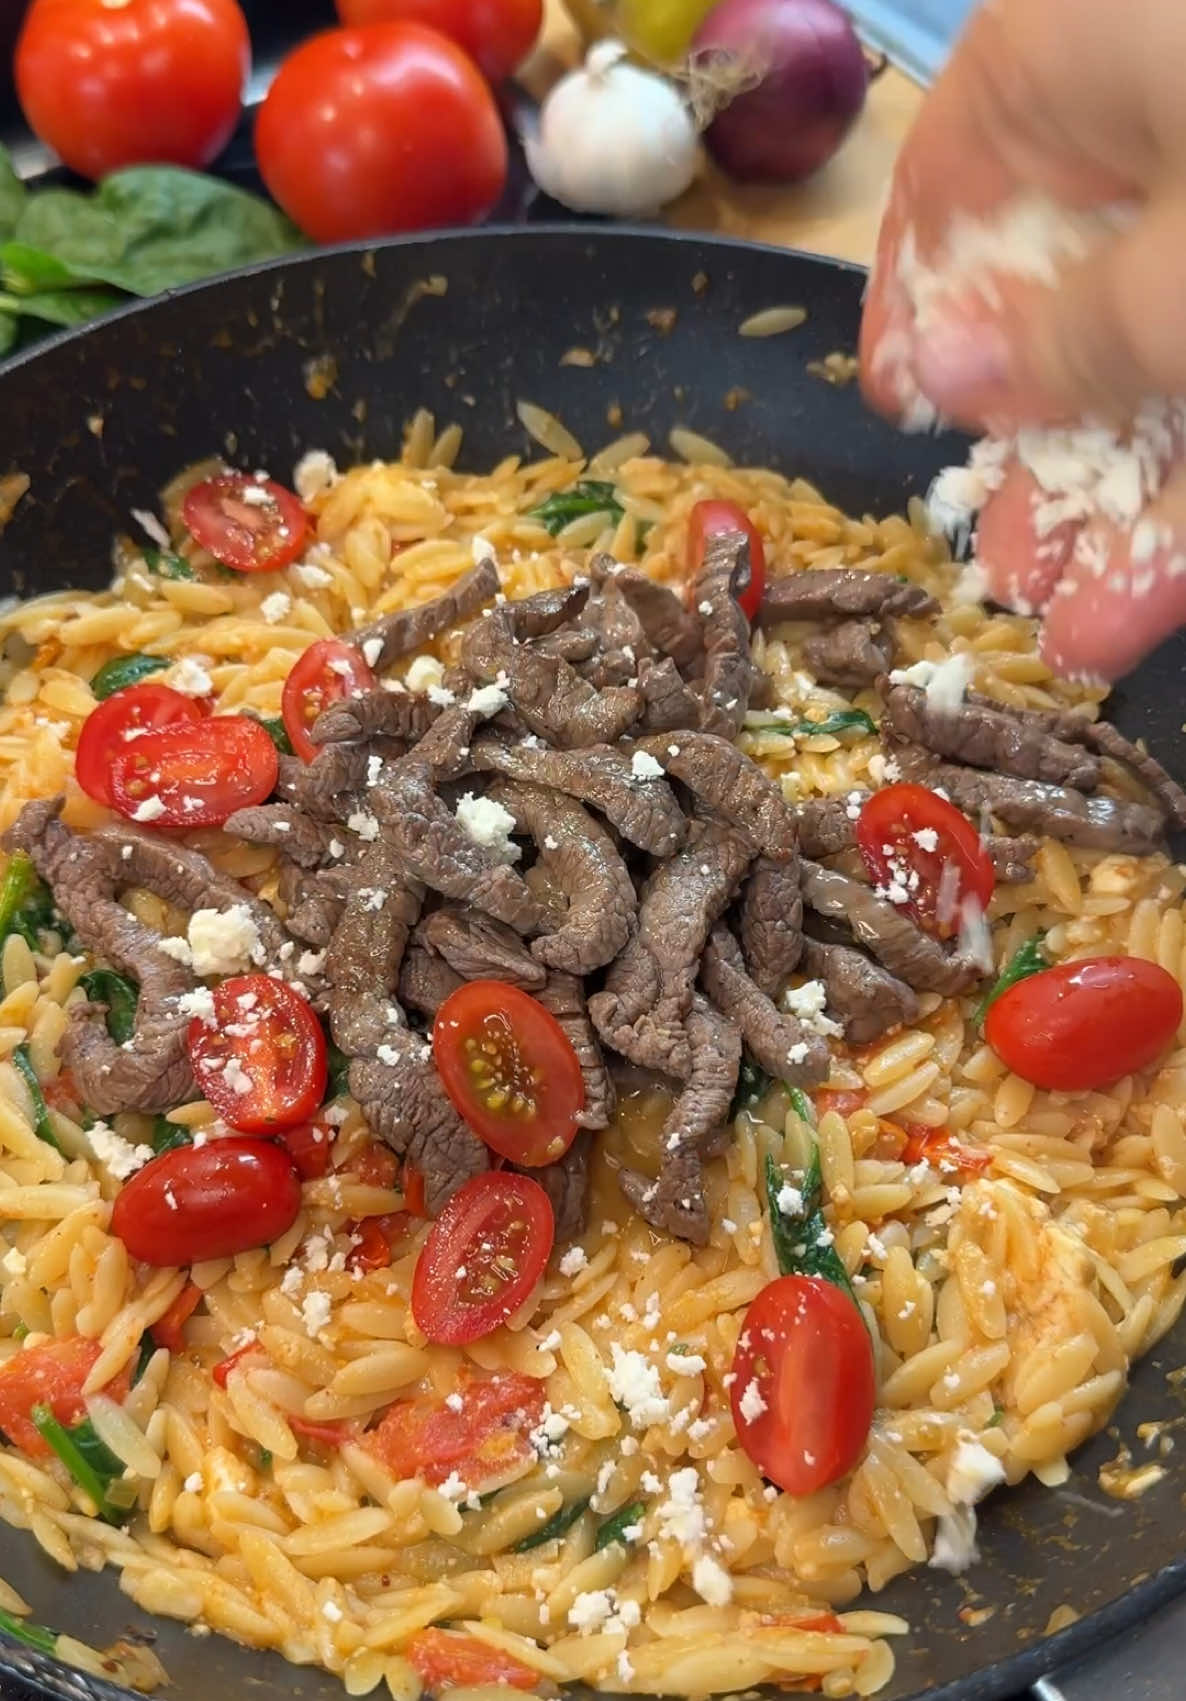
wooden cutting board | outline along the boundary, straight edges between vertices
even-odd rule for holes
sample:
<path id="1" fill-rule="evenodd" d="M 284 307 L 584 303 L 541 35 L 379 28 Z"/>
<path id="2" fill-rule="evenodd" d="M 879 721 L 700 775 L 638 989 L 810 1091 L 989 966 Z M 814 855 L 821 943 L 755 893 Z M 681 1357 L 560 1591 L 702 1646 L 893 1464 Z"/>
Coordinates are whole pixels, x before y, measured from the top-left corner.
<path id="1" fill-rule="evenodd" d="M 891 66 L 872 85 L 864 113 L 835 159 L 806 184 L 788 188 L 737 185 L 708 164 L 703 177 L 667 214 L 670 223 L 683 228 L 703 230 L 822 253 L 863 263 L 870 261 L 895 156 L 922 102 L 923 90 L 910 79 Z M 556 78 L 579 58 L 579 40 L 559 0 L 545 0 L 545 23 L 540 45 L 520 78 L 533 94 L 541 98 Z"/>

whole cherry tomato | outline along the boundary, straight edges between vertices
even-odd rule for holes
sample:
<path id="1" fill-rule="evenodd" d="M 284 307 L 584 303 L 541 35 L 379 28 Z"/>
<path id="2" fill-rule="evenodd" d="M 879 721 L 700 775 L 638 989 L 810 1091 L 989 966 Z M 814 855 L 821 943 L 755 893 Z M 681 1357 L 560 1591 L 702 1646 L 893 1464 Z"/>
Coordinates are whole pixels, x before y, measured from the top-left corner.
<path id="1" fill-rule="evenodd" d="M 985 1021 L 985 1039 L 1014 1073 L 1045 1089 L 1075 1091 L 1104 1087 L 1155 1062 L 1171 1041 L 1183 1018 L 1183 997 L 1178 981 L 1159 965 L 1132 957 L 1101 957 L 1063 963 L 1018 981 L 991 1005 Z"/>
<path id="2" fill-rule="evenodd" d="M 491 82 L 497 83 L 511 74 L 526 56 L 539 34 L 542 20 L 542 0 L 337 0 L 337 11 L 343 24 L 352 27 L 381 22 L 412 20 L 440 31 L 468 52 Z"/>
<path id="3" fill-rule="evenodd" d="M 280 1145 L 261 1139 L 231 1137 L 176 1148 L 152 1160 L 129 1178 L 114 1202 L 110 1231 L 122 1240 L 133 1257 L 151 1265 L 174 1266 L 230 1256 L 271 1243 L 290 1228 L 300 1207 L 300 1182 L 289 1156 Z"/>

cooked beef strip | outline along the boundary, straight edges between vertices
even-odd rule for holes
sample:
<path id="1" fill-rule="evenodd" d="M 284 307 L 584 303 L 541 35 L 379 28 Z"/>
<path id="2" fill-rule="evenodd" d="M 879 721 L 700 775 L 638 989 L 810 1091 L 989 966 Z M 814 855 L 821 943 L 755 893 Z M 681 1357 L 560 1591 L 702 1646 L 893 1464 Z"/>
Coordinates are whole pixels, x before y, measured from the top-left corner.
<path id="1" fill-rule="evenodd" d="M 590 1132 L 581 1131 L 561 1159 L 548 1165 L 527 1169 L 522 1172 L 540 1184 L 547 1193 L 553 1209 L 555 1241 L 561 1243 L 573 1241 L 583 1233 L 587 1223 L 590 1168 L 593 1142 Z"/>
<path id="2" fill-rule="evenodd" d="M 276 795 L 318 819 L 334 822 L 342 821 L 355 806 L 357 797 L 367 787 L 373 757 L 384 761 L 397 759 L 404 751 L 403 742 L 377 738 L 364 744 L 332 744 L 322 747 L 312 763 L 306 764 L 300 758 L 281 756 Z"/>
<path id="3" fill-rule="evenodd" d="M 382 826 L 383 835 L 399 856 L 408 874 L 446 896 L 473 904 L 523 933 L 535 931 L 541 920 L 539 908 L 519 874 L 496 859 L 495 854 L 472 840 L 433 789 L 428 766 L 411 758 L 387 767 L 367 796 Z"/>
<path id="4" fill-rule="evenodd" d="M 739 911 L 739 928 L 746 966 L 754 982 L 768 997 L 773 998 L 798 965 L 802 950 L 803 909 L 799 860 L 797 856 L 780 864 L 763 857 L 755 863 L 744 886 Z"/>
<path id="5" fill-rule="evenodd" d="M 252 844 L 272 845 L 281 851 L 286 859 L 302 870 L 314 870 L 330 859 L 329 846 L 337 831 L 333 825 L 316 819 L 291 804 L 281 803 L 255 806 L 235 811 L 224 824 L 224 832 Z"/>
<path id="6" fill-rule="evenodd" d="M 563 920 L 532 943 L 532 954 L 543 964 L 581 976 L 609 963 L 625 945 L 637 915 L 637 901 L 632 879 L 608 831 L 572 797 L 519 781 L 496 778 L 486 793 L 512 814 L 519 829 L 533 838 L 539 849 L 538 863 L 551 888 L 568 898 Z"/>
<path id="7" fill-rule="evenodd" d="M 392 738 L 406 744 L 422 737 L 441 713 L 443 705 L 434 701 L 426 694 L 401 689 L 393 690 L 381 687 L 331 703 L 316 719 L 309 735 L 319 745 L 355 742 L 380 736 Z"/>
<path id="8" fill-rule="evenodd" d="M 470 750 L 474 770 L 499 773 L 571 795 L 602 813 L 626 840 L 655 856 L 668 856 L 685 842 L 688 824 L 670 787 L 661 779 L 638 780 L 632 773 L 630 755 L 612 746 L 594 746 L 578 751 L 553 751 L 537 741 L 514 743 L 488 730 L 477 734 Z"/>
<path id="9" fill-rule="evenodd" d="M 885 674 L 892 665 L 894 653 L 894 640 L 891 632 L 877 627 L 871 620 L 845 620 L 831 629 L 810 637 L 803 643 L 803 657 L 806 668 L 822 683 L 852 688 L 868 686 Z"/>
<path id="10" fill-rule="evenodd" d="M 587 1009 L 583 985 L 578 977 L 554 970 L 536 996 L 565 1032 L 578 1058 L 585 1086 L 585 1105 L 577 1120 L 582 1127 L 595 1131 L 608 1127 L 616 1107 L 616 1092 Z"/>
<path id="11" fill-rule="evenodd" d="M 555 630 L 562 622 L 580 613 L 589 594 L 587 582 L 502 604 L 470 628 L 462 642 L 462 661 L 467 670 L 482 681 L 501 683 L 515 710 L 529 728 L 564 749 L 616 741 L 637 719 L 643 706 L 638 688 L 615 685 L 600 691 L 580 676 L 568 663 L 533 646 L 528 639 Z"/>
<path id="12" fill-rule="evenodd" d="M 74 1073 L 83 1102 L 101 1116 L 131 1109 L 149 1112 L 166 1111 L 194 1096 L 195 1087 L 185 1041 L 191 1017 L 178 1007 L 179 998 L 196 987 L 192 972 L 160 949 L 163 936 L 137 919 L 116 900 L 116 892 L 130 884 L 116 835 L 74 834 L 60 821 L 61 797 L 28 803 L 2 838 L 5 850 L 23 850 L 54 893 L 56 905 L 87 948 L 119 972 L 135 980 L 140 988 L 133 1035 L 123 1046 L 112 1040 L 105 1025 L 105 1005 L 88 1003 L 72 1006 L 62 1045 L 63 1061 Z M 161 843 L 164 853 L 180 848 Z"/>
<path id="13" fill-rule="evenodd" d="M 955 996 L 983 976 L 984 970 L 974 962 L 955 953 L 949 954 L 940 942 L 920 930 L 903 911 L 860 882 L 806 860 L 803 864 L 803 902 L 825 917 L 841 921 L 851 928 L 854 938 L 894 974 L 918 991 L 934 991 L 946 996 Z"/>
<path id="14" fill-rule="evenodd" d="M 650 735 L 639 740 L 635 747 L 648 753 L 672 776 L 693 792 L 699 803 L 743 832 L 753 852 L 780 862 L 794 857 L 797 843 L 795 817 L 777 785 L 745 753 L 727 739 L 708 732 L 690 731 Z"/>
<path id="15" fill-rule="evenodd" d="M 794 1016 L 780 1011 L 749 977 L 740 946 L 729 929 L 719 922 L 709 937 L 701 962 L 700 985 L 715 1007 L 740 1030 L 746 1050 L 766 1073 L 791 1085 L 812 1085 L 826 1079 L 831 1065 L 826 1039 L 806 1032 Z"/>
<path id="16" fill-rule="evenodd" d="M 372 623 L 344 634 L 345 640 L 367 653 L 367 647 L 377 639 L 382 647 L 373 660 L 367 657 L 374 672 L 382 672 L 396 659 L 421 648 L 434 636 L 471 618 L 496 597 L 499 591 L 499 578 L 496 563 L 488 558 L 478 564 L 445 592 L 431 601 L 387 615 Z"/>
<path id="17" fill-rule="evenodd" d="M 331 989 L 328 1001 L 331 1031 L 336 1042 L 349 1056 L 374 1055 L 386 1039 L 394 1020 L 402 1020 L 395 1000 L 401 960 L 410 933 L 417 920 L 424 897 L 424 886 L 406 874 L 392 844 L 381 838 L 368 848 L 357 866 L 341 918 L 328 948 L 324 970 Z"/>
<path id="18" fill-rule="evenodd" d="M 981 843 L 993 864 L 995 877 L 998 883 L 1004 885 L 1024 883 L 1035 877 L 1031 862 L 1039 847 L 1039 840 L 1033 836 L 1011 837 L 1003 835 L 990 834 L 981 836 Z"/>
<path id="19" fill-rule="evenodd" d="M 289 932 L 302 941 L 320 948 L 327 946 L 340 919 L 344 905 L 344 889 L 335 871 L 304 871 L 294 864 L 282 861 L 280 866 L 279 895 L 287 910 L 286 922 Z"/>
<path id="20" fill-rule="evenodd" d="M 735 893 L 752 855 L 747 839 L 733 827 L 714 821 L 694 822 L 686 849 L 654 869 L 642 889 L 637 932 L 608 969 L 605 987 L 588 1001 L 594 1024 L 606 1043 L 634 1062 L 685 1079 L 693 1063 L 685 1024 L 703 947 L 711 929 Z"/>
<path id="21" fill-rule="evenodd" d="M 892 748 L 903 778 L 936 789 L 942 789 L 954 804 L 976 821 L 983 815 L 994 814 L 1011 827 L 1048 836 L 1086 848 L 1146 854 L 1160 847 L 1165 826 L 1160 811 L 1145 805 L 1103 795 L 1088 797 L 1076 790 L 945 763 L 915 745 L 895 744 Z"/>
<path id="22" fill-rule="evenodd" d="M 664 1124 L 660 1137 L 661 1169 L 653 1183 L 634 1170 L 621 1170 L 618 1180 L 624 1194 L 644 1218 L 655 1227 L 696 1244 L 706 1243 L 710 1225 L 703 1187 L 703 1157 L 719 1150 L 728 1134 L 728 1116 L 740 1066 L 742 1043 L 739 1029 L 697 995 L 686 1018 L 691 1066 L 687 1081 Z"/>
<path id="23" fill-rule="evenodd" d="M 349 1071 L 349 1086 L 370 1128 L 424 1176 L 427 1209 L 434 1216 L 465 1181 L 489 1168 L 489 1151 L 459 1117 L 443 1088 L 432 1061 L 430 1043 L 405 1026 L 392 1026 L 375 1056 L 353 1058 Z"/>
<path id="24" fill-rule="evenodd" d="M 407 947 L 401 967 L 398 991 L 399 1002 L 432 1022 L 441 1004 L 465 982 L 444 960 L 422 944 L 414 931 Z"/>
<path id="25" fill-rule="evenodd" d="M 846 1041 L 853 1046 L 865 1045 L 889 1031 L 916 1020 L 919 1012 L 918 998 L 912 988 L 862 952 L 846 945 L 806 940 L 802 967 L 809 978 L 821 980 L 826 988 L 828 1014 L 843 1024 Z"/>
<path id="26" fill-rule="evenodd" d="M 1080 745 L 1065 742 L 1001 707 L 987 707 L 965 701 L 952 710 L 931 704 L 922 688 L 898 683 L 886 692 L 884 720 L 886 731 L 900 740 L 922 746 L 938 755 L 993 772 L 1093 791 L 1100 782 L 1099 760 Z"/>
<path id="27" fill-rule="evenodd" d="M 1154 757 L 1131 742 L 1111 722 L 1100 721 L 1087 723 L 1086 737 L 1091 744 L 1102 753 L 1127 766 L 1137 777 L 1162 807 L 1170 824 L 1179 830 L 1186 829 L 1186 792 Z"/>
<path id="28" fill-rule="evenodd" d="M 617 591 L 637 616 L 651 646 L 661 654 L 669 657 L 681 671 L 695 666 L 703 657 L 703 633 L 701 623 L 685 606 L 676 592 L 637 569 L 615 563 L 608 567 Z"/>
<path id="29" fill-rule="evenodd" d="M 702 708 L 701 727 L 706 731 L 733 740 L 740 730 L 747 712 L 755 669 L 751 660 L 749 623 L 733 591 L 734 583 L 748 578 L 748 540 L 743 532 L 725 532 L 707 539 L 703 561 L 694 585 L 692 600 L 703 621 L 704 669 L 701 687 Z"/>
<path id="30" fill-rule="evenodd" d="M 459 905 L 444 905 L 425 917 L 418 930 L 419 939 L 442 958 L 465 980 L 496 979 L 533 992 L 543 985 L 547 975 L 544 967 L 531 954 L 519 935 L 503 923 Z"/>
<path id="31" fill-rule="evenodd" d="M 415 760 L 427 763 L 436 783 L 461 777 L 470 770 L 470 749 L 475 729 L 489 717 L 483 712 L 469 709 L 461 703 L 445 709 L 415 747 Z"/>
<path id="32" fill-rule="evenodd" d="M 657 659 L 642 657 L 637 666 L 638 686 L 643 695 L 644 707 L 638 730 L 645 732 L 658 732 L 698 727 L 700 719 L 701 704 L 696 692 L 685 683 L 671 657 Z"/>
<path id="33" fill-rule="evenodd" d="M 851 568 L 807 569 L 768 579 L 756 622 L 765 628 L 783 621 L 838 620 L 855 617 L 884 619 L 893 616 L 924 616 L 938 612 L 938 602 L 923 588 L 884 573 Z"/>
<path id="34" fill-rule="evenodd" d="M 590 626 L 580 625 L 545 634 L 533 640 L 535 647 L 544 654 L 555 656 L 575 666 L 590 661 L 597 656 L 602 647 L 598 632 Z"/>

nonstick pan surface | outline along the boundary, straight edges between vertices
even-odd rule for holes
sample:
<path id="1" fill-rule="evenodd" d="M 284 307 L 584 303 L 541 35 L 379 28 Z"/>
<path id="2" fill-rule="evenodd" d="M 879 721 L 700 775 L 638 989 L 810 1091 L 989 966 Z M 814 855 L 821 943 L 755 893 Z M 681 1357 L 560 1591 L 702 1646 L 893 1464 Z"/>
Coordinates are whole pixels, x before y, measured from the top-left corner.
<path id="1" fill-rule="evenodd" d="M 32 485 L 0 539 L 0 594 L 107 582 L 110 539 L 180 466 L 213 453 L 284 477 L 309 447 L 327 448 L 340 463 L 398 454 L 403 425 L 419 405 L 465 426 L 464 467 L 485 471 L 510 450 L 533 451 L 514 413 L 519 397 L 553 409 L 590 449 L 629 429 L 645 430 L 659 451 L 673 426 L 690 427 L 722 443 L 736 460 L 803 474 L 848 510 L 896 511 L 963 447 L 957 440 L 901 436 L 864 411 L 855 386 L 835 388 L 808 373 L 806 363 L 855 346 L 863 273 L 797 253 L 669 234 L 538 226 L 311 254 L 181 292 L 58 340 L 0 370 L 0 473 L 25 472 Z M 1068 1485 L 1051 1491 L 1034 1483 L 997 1495 L 981 1510 L 981 1562 L 960 1581 L 925 1569 L 900 1578 L 875 1601 L 911 1620 L 885 1700 L 997 1701 L 1139 1621 L 1186 1586 L 1186 1446 L 1169 1452 L 1159 1484 L 1132 1504 L 1101 1492 L 1096 1471 L 1126 1443 L 1147 1459 L 1135 1426 L 1155 1419 L 1179 1426 L 1186 1412 L 1180 1381 L 1186 1325 L 1136 1368 L 1116 1426 L 1077 1453 Z M 101 1647 L 130 1632 L 153 1635 L 177 1701 L 211 1701 L 220 1696 L 338 1701 L 338 1681 L 144 1615 L 119 1593 L 113 1573 L 61 1575 L 26 1534 L 0 1525 L 0 1571 L 28 1597 L 39 1620 Z M 1110 713 L 1180 775 L 1186 772 L 1181 685 L 1186 645 L 1173 640 L 1116 695 Z M 0 1644 L 0 1666 L 23 1673 L 47 1696 L 124 1695 L 20 1648 Z M 801 329 L 767 341 L 738 336 L 739 324 L 759 309 L 796 303 L 809 310 Z M 1080 1616 L 1069 1629 L 1048 1637 L 1052 1614 L 1067 1607 Z M 593 366 L 562 363 L 573 347 L 593 352 Z"/>

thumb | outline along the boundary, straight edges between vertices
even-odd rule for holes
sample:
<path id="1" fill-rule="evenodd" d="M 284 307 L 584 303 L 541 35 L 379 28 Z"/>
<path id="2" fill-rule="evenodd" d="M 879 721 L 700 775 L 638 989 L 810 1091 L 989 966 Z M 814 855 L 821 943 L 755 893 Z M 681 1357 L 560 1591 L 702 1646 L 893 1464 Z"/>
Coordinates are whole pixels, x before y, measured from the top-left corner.
<path id="1" fill-rule="evenodd" d="M 1177 194 L 1149 202 L 1134 220 L 1062 274 L 1056 286 L 1007 285 L 999 292 L 997 312 L 987 312 L 985 299 L 939 304 L 925 327 L 916 327 L 912 371 L 921 393 L 946 416 L 968 424 L 1059 423 L 1093 417 L 1118 422 L 1127 421 L 1147 397 L 1186 394 L 1186 338 L 1182 333 L 1182 303 L 1186 296 L 1186 195 Z"/>

